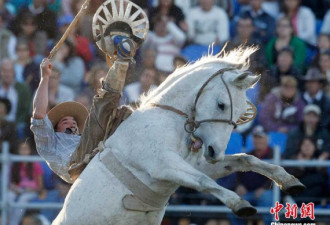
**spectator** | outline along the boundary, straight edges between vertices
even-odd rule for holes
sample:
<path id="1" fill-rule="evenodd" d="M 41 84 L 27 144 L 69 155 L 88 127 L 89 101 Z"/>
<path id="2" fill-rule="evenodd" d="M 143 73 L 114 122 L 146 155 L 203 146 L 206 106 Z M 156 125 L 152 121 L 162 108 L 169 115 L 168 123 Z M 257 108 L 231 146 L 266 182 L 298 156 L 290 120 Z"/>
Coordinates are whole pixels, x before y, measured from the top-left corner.
<path id="1" fill-rule="evenodd" d="M 260 123 L 267 132 L 271 131 L 278 132 L 287 133 L 291 130 L 297 127 L 303 116 L 303 109 L 305 105 L 298 92 L 297 87 L 297 81 L 294 77 L 286 76 L 281 78 L 281 83 L 280 87 L 274 88 L 271 93 L 266 96 L 261 108 L 260 115 Z"/>
<path id="2" fill-rule="evenodd" d="M 0 0 L 0 14 L 1 14 L 3 18 L 2 17 L 3 23 L 3 27 L 7 27 L 14 18 L 14 6 L 10 3 L 6 2 L 6 0 Z"/>
<path id="3" fill-rule="evenodd" d="M 319 63 L 318 63 L 320 71 L 321 71 L 322 75 L 323 76 L 330 80 L 330 49 L 323 51 L 320 52 Z"/>
<path id="4" fill-rule="evenodd" d="M 91 26 L 93 19 L 93 14 L 87 13 L 89 14 L 86 14 L 78 20 L 76 27 L 77 26 L 76 30 L 77 34 L 89 39 L 90 41 L 93 40 L 94 40 L 92 32 Z M 71 8 L 71 12 L 73 16 L 74 16 L 78 13 L 82 6 L 85 1 L 83 0 L 70 0 Z M 101 1 L 97 0 L 99 1 L 94 0 L 92 5 L 91 3 L 89 6 L 89 8 L 90 8 L 99 4 L 96 4 Z M 102 0 L 102 4 L 104 1 Z"/>
<path id="5" fill-rule="evenodd" d="M 174 57 L 179 54 L 182 47 L 186 38 L 185 34 L 172 22 L 167 17 L 157 16 L 154 22 L 155 26 L 154 27 L 154 32 L 150 32 L 147 37 L 144 43 L 144 48 L 152 48 L 156 49 L 157 55 L 155 61 L 155 67 L 159 70 L 166 72 L 171 72 L 174 70 L 173 61 Z"/>
<path id="6" fill-rule="evenodd" d="M 288 47 L 285 47 L 279 51 L 277 55 L 277 57 L 276 64 L 271 67 L 270 72 L 270 78 L 271 86 L 274 87 L 279 85 L 280 83 L 280 78 L 283 76 L 292 76 L 299 80 L 301 74 L 299 70 L 293 64 L 294 56 L 294 52 L 292 48 Z"/>
<path id="7" fill-rule="evenodd" d="M 20 15 L 21 19 L 17 21 L 18 25 L 17 36 L 22 39 L 26 39 L 28 41 L 29 45 L 30 52 L 30 56 L 38 65 L 43 56 L 46 55 L 48 37 L 45 31 L 42 31 L 38 30 L 36 18 L 34 17 L 32 13 L 31 13 L 27 11 L 25 12 Z"/>
<path id="8" fill-rule="evenodd" d="M 282 48 L 290 46 L 293 50 L 294 54 L 294 60 L 293 64 L 298 68 L 302 68 L 305 64 L 306 56 L 306 46 L 303 41 L 302 41 L 293 35 L 293 28 L 289 18 L 283 17 L 277 21 L 276 26 L 276 37 L 272 38 L 267 44 L 266 49 L 266 55 L 267 61 L 269 66 L 272 66 L 275 62 L 278 53 Z"/>
<path id="9" fill-rule="evenodd" d="M 61 47 L 57 53 L 54 57 L 54 61 L 55 61 L 57 66 L 61 72 L 61 81 L 60 79 L 61 84 L 65 85 L 73 90 L 75 94 L 79 93 L 81 89 L 84 77 L 85 72 L 85 68 L 83 60 L 75 54 L 73 43 L 68 40 L 66 40 Z"/>
<path id="10" fill-rule="evenodd" d="M 85 82 L 89 85 L 81 92 L 87 94 L 91 100 L 93 97 L 93 96 L 98 94 L 98 91 L 101 87 L 101 82 L 105 77 L 107 74 L 108 70 L 108 66 L 104 63 L 98 63 L 94 64 L 90 71 L 87 72 L 85 78 Z"/>
<path id="11" fill-rule="evenodd" d="M 48 93 L 49 97 L 49 109 L 53 108 L 56 105 L 63 102 L 68 101 L 73 101 L 75 97 L 75 95 L 72 89 L 62 84 L 60 84 L 61 76 L 62 76 L 61 72 L 59 68 L 56 64 L 54 64 L 52 72 L 50 76 L 49 83 L 49 89 Z"/>
<path id="12" fill-rule="evenodd" d="M 324 118 L 320 121 L 321 125 L 321 126 L 325 127 L 329 126 L 329 122 L 330 108 L 330 100 L 325 94 L 323 90 L 324 87 L 326 83 L 326 78 L 321 74 L 320 70 L 319 70 L 315 68 L 310 68 L 307 72 L 307 73 L 303 79 L 305 83 L 305 91 L 302 96 L 303 99 L 306 104 L 316 104 L 321 110 L 321 117 Z"/>
<path id="13" fill-rule="evenodd" d="M 84 61 L 86 65 L 91 62 L 93 57 L 89 39 L 78 34 L 75 26 L 71 31 L 67 39 L 68 40 L 72 43 L 75 48 L 75 52 L 77 56 L 81 57 Z M 63 35 L 74 18 L 72 15 L 65 15 L 61 17 L 60 17 L 58 21 L 58 25 L 60 33 L 59 32 L 59 37 L 63 37 L 61 36 Z"/>
<path id="14" fill-rule="evenodd" d="M 9 201 L 13 202 L 15 201 L 19 203 L 26 203 L 38 196 L 38 192 L 42 190 L 43 186 L 43 171 L 40 163 L 36 162 L 32 163 L 31 162 L 25 163 L 17 162 L 13 163 L 11 173 L 11 182 L 9 196 Z M 10 212 L 10 225 L 19 225 L 26 209 L 18 208 L 13 208 Z M 22 141 L 18 145 L 17 153 L 22 156 L 28 156 L 32 154 L 33 149 L 31 143 Z"/>
<path id="15" fill-rule="evenodd" d="M 262 175 L 252 172 L 247 172 L 243 173 L 237 173 L 237 180 L 236 193 L 243 198 L 248 201 L 252 204 L 258 206 L 268 207 L 272 206 L 272 197 L 271 182 L 268 178 Z M 262 126 L 258 126 L 253 129 L 253 140 L 254 148 L 249 154 L 254 156 L 260 159 L 273 159 L 273 149 L 269 145 L 269 139 L 268 135 L 265 131 Z M 265 215 L 263 218 L 266 224 L 270 224 L 271 216 Z M 231 224 L 236 224 L 234 219 Z"/>
<path id="16" fill-rule="evenodd" d="M 140 76 L 140 80 L 126 86 L 123 91 L 123 96 L 121 100 L 121 103 L 129 104 L 133 104 L 138 103 L 139 100 L 141 95 L 144 94 L 148 93 L 148 91 L 153 89 L 156 88 L 156 84 L 158 79 L 158 74 L 156 70 L 151 68 L 147 68 L 142 71 L 142 72 Z"/>
<path id="17" fill-rule="evenodd" d="M 24 23 L 24 15 L 27 13 L 31 13 L 33 16 L 35 20 L 37 25 L 37 29 L 40 31 L 44 31 L 46 32 L 48 37 L 52 39 L 55 39 L 57 34 L 56 25 L 57 17 L 55 13 L 51 11 L 48 7 L 47 0 L 32 0 L 31 4 L 27 7 L 23 8 L 18 14 L 16 19 L 16 23 L 19 24 Z"/>
<path id="18" fill-rule="evenodd" d="M 142 63 L 142 67 L 145 68 L 155 68 L 155 60 L 157 55 L 157 51 L 152 48 L 147 48 L 143 49 L 143 51 L 142 56 L 143 54 L 142 61 L 143 59 Z"/>
<path id="19" fill-rule="evenodd" d="M 318 67 L 320 55 L 321 52 L 326 52 L 324 51 L 330 50 L 330 34 L 322 33 L 318 36 L 317 48 L 317 52 L 315 56 L 314 55 L 313 59 L 311 63 L 311 66 L 316 67 Z"/>
<path id="20" fill-rule="evenodd" d="M 316 22 L 314 13 L 310 10 L 310 8 L 303 6 L 299 5 L 301 4 L 301 0 L 285 0 L 283 1 L 282 10 L 283 15 L 284 15 L 289 18 L 293 26 L 293 34 L 301 39 L 307 43 L 311 45 L 315 45 L 316 43 L 316 37 L 315 26 Z"/>
<path id="21" fill-rule="evenodd" d="M 242 12 L 240 16 L 243 17 L 249 17 L 253 20 L 255 36 L 256 36 L 265 44 L 274 36 L 274 32 L 275 22 L 274 18 L 264 11 L 262 7 L 262 2 L 263 4 L 264 0 L 250 0 L 250 5 L 246 9 L 246 10 Z"/>
<path id="22" fill-rule="evenodd" d="M 64 203 L 65 198 L 70 189 L 71 185 L 59 178 L 57 178 L 55 182 L 55 189 L 44 193 L 40 196 L 32 200 L 32 202 L 39 203 L 44 203 L 48 202 L 57 203 Z M 49 221 L 53 221 L 56 217 L 58 214 L 60 210 L 58 209 L 41 209 L 41 214 L 45 216 Z"/>
<path id="23" fill-rule="evenodd" d="M 200 6 L 192 9 L 191 10 L 187 18 L 188 28 L 188 39 L 193 43 L 201 45 L 209 45 L 213 43 L 213 42 L 217 45 L 222 44 L 229 39 L 229 23 L 227 14 L 224 10 L 214 5 L 214 0 L 200 0 L 199 2 Z"/>
<path id="24" fill-rule="evenodd" d="M 1 82 L 0 89 L 0 97 L 8 98 L 11 104 L 11 110 L 8 115 L 8 120 L 12 122 L 16 121 L 16 126 L 19 138 L 22 138 L 26 135 L 24 133 L 26 124 L 29 118 L 29 110 L 31 102 L 31 94 L 28 86 L 24 83 L 20 83 L 16 82 L 15 77 L 14 65 L 12 61 L 8 59 L 3 59 L 1 64 L 0 73 Z"/>
<path id="25" fill-rule="evenodd" d="M 264 70 L 265 62 L 263 55 L 264 50 L 261 42 L 253 33 L 256 28 L 254 25 L 252 18 L 250 16 L 244 15 L 246 16 L 239 17 L 236 28 L 237 32 L 234 38 L 228 43 L 227 47 L 231 50 L 241 45 L 248 46 L 258 46 L 260 49 L 255 53 L 251 56 L 250 61 L 251 61 L 250 70 L 254 71 L 254 72 L 258 71 L 259 72 Z"/>
<path id="26" fill-rule="evenodd" d="M 179 56 L 174 57 L 173 62 L 173 64 L 176 69 L 184 66 L 187 64 L 187 61 L 185 57 L 181 55 L 177 55 Z"/>
<path id="27" fill-rule="evenodd" d="M 306 187 L 304 191 L 298 195 L 294 197 L 295 201 L 300 205 L 308 199 L 316 204 L 320 204 L 320 198 L 325 196 L 328 177 L 325 168 L 305 167 L 295 167 L 293 168 L 287 168 L 288 172 L 293 175 L 301 181 Z M 293 158 L 299 161 L 304 160 L 325 160 L 328 156 L 328 152 L 325 154 L 319 154 L 316 142 L 313 138 L 308 137 L 304 137 L 300 142 L 299 146 L 299 152 Z"/>
<path id="28" fill-rule="evenodd" d="M 39 68 L 32 60 L 29 53 L 30 51 L 28 42 L 24 39 L 19 39 L 17 44 L 16 47 L 16 52 L 17 58 L 14 65 L 16 81 L 20 83 L 24 83 L 24 82 L 29 86 L 32 93 L 35 91 L 38 85 L 40 79 L 39 74 Z"/>
<path id="29" fill-rule="evenodd" d="M 322 127 L 320 118 L 321 112 L 320 108 L 314 104 L 309 104 L 304 109 L 304 115 L 302 123 L 298 127 L 294 129 L 289 133 L 284 154 L 284 158 L 290 158 L 294 157 L 298 154 L 299 150 L 299 144 L 303 139 L 305 137 L 310 137 L 316 140 L 316 144 L 318 149 L 322 152 L 329 152 L 330 146 L 330 141 L 329 139 L 330 135 L 326 128 Z"/>
<path id="30" fill-rule="evenodd" d="M 185 21 L 185 17 L 181 9 L 174 4 L 174 0 L 160 0 L 160 4 L 156 7 L 149 10 L 150 25 L 151 30 L 154 30 L 154 26 L 155 18 L 160 16 L 162 17 L 166 17 L 171 21 L 175 23 L 179 28 L 186 32 L 188 31 L 187 23 Z"/>
<path id="31" fill-rule="evenodd" d="M 23 218 L 21 224 L 22 225 L 50 225 L 50 223 L 43 215 L 36 213 L 26 213 Z"/>
<path id="32" fill-rule="evenodd" d="M 4 141 L 8 141 L 9 143 L 10 153 L 14 153 L 14 152 L 16 148 L 16 141 L 17 137 L 16 135 L 15 124 L 6 120 L 6 115 L 10 112 L 11 108 L 11 104 L 9 100 L 6 98 L 0 98 L 0 145 L 0 149 L 2 148 L 2 144 Z"/>
<path id="33" fill-rule="evenodd" d="M 324 18 L 323 23 L 321 30 L 321 33 L 324 33 L 330 35 L 330 10 L 329 8 Z"/>
<path id="34" fill-rule="evenodd" d="M 305 6 L 311 9 L 314 14 L 318 20 L 322 20 L 324 16 L 327 11 L 328 8 L 329 10 L 330 5 L 330 1 L 328 0 L 312 0 L 314 1 L 306 0 L 301 0 L 301 5 Z"/>
<path id="35" fill-rule="evenodd" d="M 15 53 L 16 37 L 7 29 L 6 28 L 4 23 L 6 18 L 5 14 L 2 12 L 0 12 L 0 60 L 7 58 L 14 59 L 15 57 Z"/>

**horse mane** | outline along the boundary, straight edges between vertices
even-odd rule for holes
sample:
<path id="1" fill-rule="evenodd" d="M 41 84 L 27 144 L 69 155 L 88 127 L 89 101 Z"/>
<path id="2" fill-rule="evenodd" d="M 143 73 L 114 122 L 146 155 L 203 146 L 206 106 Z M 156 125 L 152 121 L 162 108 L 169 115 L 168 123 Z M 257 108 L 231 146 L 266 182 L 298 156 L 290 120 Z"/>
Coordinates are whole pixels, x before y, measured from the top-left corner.
<path id="1" fill-rule="evenodd" d="M 188 63 L 181 67 L 176 69 L 173 73 L 169 75 L 166 79 L 160 86 L 144 95 L 141 95 L 140 100 L 140 108 L 145 107 L 150 102 L 156 102 L 157 95 L 169 87 L 173 85 L 176 81 L 185 76 L 189 74 L 199 68 L 202 68 L 209 64 L 218 64 L 220 68 L 227 67 L 232 67 L 236 68 L 242 72 L 245 72 L 250 66 L 250 56 L 259 49 L 255 46 L 247 47 L 241 45 L 234 49 L 230 51 L 225 51 L 226 44 L 219 53 L 213 56 L 213 46 L 209 47 L 209 51 L 208 55 L 204 56 L 200 59 L 193 63 Z"/>

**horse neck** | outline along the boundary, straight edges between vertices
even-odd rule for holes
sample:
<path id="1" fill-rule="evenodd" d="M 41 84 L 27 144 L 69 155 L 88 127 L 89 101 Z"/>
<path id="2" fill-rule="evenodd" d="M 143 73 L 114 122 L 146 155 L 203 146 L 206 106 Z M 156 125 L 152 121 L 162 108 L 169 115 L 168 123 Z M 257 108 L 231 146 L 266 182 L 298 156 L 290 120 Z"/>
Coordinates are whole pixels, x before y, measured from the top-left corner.
<path id="1" fill-rule="evenodd" d="M 184 77 L 180 79 L 176 82 L 175 83 L 173 88 L 168 88 L 168 90 L 164 91 L 160 98 L 158 102 L 158 104 L 164 105 L 168 105 L 176 108 L 184 112 L 189 114 L 190 111 L 192 107 L 196 96 L 203 82 L 201 78 L 203 78 L 201 74 L 196 74 L 196 73 Z M 205 76 L 203 80 L 207 79 Z"/>

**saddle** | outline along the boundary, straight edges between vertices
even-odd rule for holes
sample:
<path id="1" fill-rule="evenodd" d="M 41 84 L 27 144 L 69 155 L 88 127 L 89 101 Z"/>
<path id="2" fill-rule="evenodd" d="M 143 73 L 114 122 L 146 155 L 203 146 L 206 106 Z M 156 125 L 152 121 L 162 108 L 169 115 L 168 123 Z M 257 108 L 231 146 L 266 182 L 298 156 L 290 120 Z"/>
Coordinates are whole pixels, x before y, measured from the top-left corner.
<path id="1" fill-rule="evenodd" d="M 71 164 L 69 168 L 68 172 L 72 180 L 75 181 L 83 171 L 96 154 L 103 151 L 104 147 L 104 143 L 107 138 L 108 138 L 114 133 L 121 123 L 131 115 L 133 111 L 131 107 L 123 106 L 122 107 L 115 109 L 114 112 L 113 116 L 110 116 L 109 119 L 103 139 L 103 141 L 100 141 L 97 147 L 91 150 L 85 150 L 89 152 L 82 153 L 78 153 L 76 156 L 77 159 L 82 158 L 84 159 L 82 161 L 76 160 L 72 160 L 74 163 Z M 91 137 L 82 136 L 82 138 L 96 138 L 95 136 Z M 84 154 L 84 157 L 79 157 L 80 154 Z M 93 131 L 89 133 L 93 134 Z"/>

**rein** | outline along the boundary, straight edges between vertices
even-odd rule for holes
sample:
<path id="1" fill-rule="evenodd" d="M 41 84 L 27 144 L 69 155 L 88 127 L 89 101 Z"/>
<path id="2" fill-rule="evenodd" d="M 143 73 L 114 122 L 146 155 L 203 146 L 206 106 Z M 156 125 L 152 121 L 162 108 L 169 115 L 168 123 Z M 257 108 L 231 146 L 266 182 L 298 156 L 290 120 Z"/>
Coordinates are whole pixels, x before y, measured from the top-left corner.
<path id="1" fill-rule="evenodd" d="M 175 113 L 185 117 L 187 119 L 184 125 L 184 128 L 187 133 L 194 134 L 194 133 L 200 125 L 201 124 L 207 122 L 220 122 L 227 123 L 234 126 L 235 129 L 237 127 L 237 123 L 233 121 L 233 110 L 232 97 L 227 84 L 224 80 L 222 75 L 226 72 L 234 69 L 236 68 L 224 68 L 214 73 L 202 86 L 199 90 L 195 98 L 193 108 L 192 106 L 191 112 L 191 116 L 183 112 L 182 111 L 171 106 L 154 103 L 149 104 L 151 105 L 151 106 L 160 108 L 166 110 L 171 111 Z M 225 119 L 207 119 L 199 121 L 195 120 L 197 102 L 207 84 L 218 75 L 220 75 L 221 79 L 225 86 L 228 94 L 229 95 L 231 111 L 229 120 Z"/>

